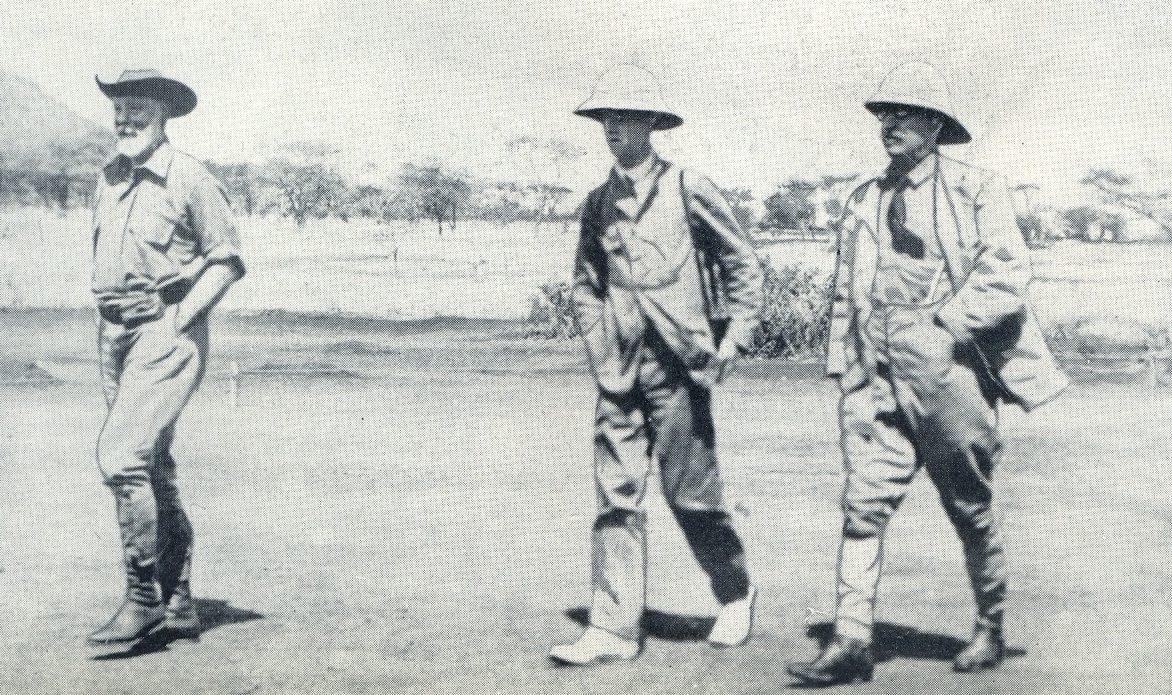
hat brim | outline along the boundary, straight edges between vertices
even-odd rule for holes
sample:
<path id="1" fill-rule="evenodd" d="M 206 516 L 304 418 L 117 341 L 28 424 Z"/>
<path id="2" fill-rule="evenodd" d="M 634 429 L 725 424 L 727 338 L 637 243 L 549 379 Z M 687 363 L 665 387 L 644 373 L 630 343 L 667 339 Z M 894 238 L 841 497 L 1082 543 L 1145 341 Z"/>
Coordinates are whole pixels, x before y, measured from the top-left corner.
<path id="1" fill-rule="evenodd" d="M 972 138 L 969 132 L 956 118 L 934 106 L 924 103 L 912 103 L 904 101 L 897 102 L 889 101 L 869 101 L 864 105 L 871 113 L 876 113 L 886 107 L 899 106 L 910 107 L 931 112 L 941 118 L 945 122 L 937 141 L 937 145 L 944 145 L 965 144 L 971 142 Z"/>
<path id="2" fill-rule="evenodd" d="M 617 112 L 630 112 L 650 114 L 657 117 L 652 126 L 652 130 L 670 130 L 683 124 L 683 118 L 673 113 L 663 111 L 639 109 L 625 109 L 605 107 L 590 108 L 590 107 L 575 109 L 574 114 L 601 122 L 605 120 L 607 114 Z"/>
<path id="3" fill-rule="evenodd" d="M 141 79 L 104 83 L 95 75 L 95 80 L 101 92 L 110 98 L 132 96 L 153 98 L 168 105 L 170 110 L 169 116 L 173 118 L 184 116 L 193 111 L 197 104 L 196 94 L 190 87 L 176 80 L 160 77 L 151 77 Z"/>

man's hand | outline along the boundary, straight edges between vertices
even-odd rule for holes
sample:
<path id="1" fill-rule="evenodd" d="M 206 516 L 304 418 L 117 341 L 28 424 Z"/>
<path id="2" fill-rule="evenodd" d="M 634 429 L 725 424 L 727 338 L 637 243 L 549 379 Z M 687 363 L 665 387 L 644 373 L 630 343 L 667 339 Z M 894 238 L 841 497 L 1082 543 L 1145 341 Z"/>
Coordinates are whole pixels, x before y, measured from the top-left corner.
<path id="1" fill-rule="evenodd" d="M 241 277 L 241 272 L 235 264 L 215 263 L 208 266 L 195 282 L 184 299 L 176 305 L 174 320 L 177 334 L 186 331 L 199 316 L 208 312 L 218 303 L 230 285 Z"/>
<path id="2" fill-rule="evenodd" d="M 718 384 L 722 382 L 730 366 L 740 355 L 740 349 L 734 340 L 725 339 L 720 345 L 716 354 L 709 367 L 712 371 L 711 378 L 713 384 Z"/>
<path id="3" fill-rule="evenodd" d="M 183 302 L 174 306 L 173 325 L 174 330 L 177 335 L 185 332 L 190 326 L 194 318 L 190 313 L 184 311 Z"/>

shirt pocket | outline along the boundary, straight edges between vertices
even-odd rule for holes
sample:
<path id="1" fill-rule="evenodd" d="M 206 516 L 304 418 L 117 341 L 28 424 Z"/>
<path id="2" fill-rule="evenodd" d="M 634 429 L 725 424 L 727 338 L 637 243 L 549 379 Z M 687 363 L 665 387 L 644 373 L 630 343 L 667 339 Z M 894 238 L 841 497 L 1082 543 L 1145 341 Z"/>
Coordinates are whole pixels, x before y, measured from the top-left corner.
<path id="1" fill-rule="evenodd" d="M 196 254 L 196 244 L 182 215 L 169 210 L 159 210 L 154 212 L 146 218 L 137 220 L 133 228 L 136 238 L 152 250 L 178 263 L 186 263 L 193 259 Z"/>

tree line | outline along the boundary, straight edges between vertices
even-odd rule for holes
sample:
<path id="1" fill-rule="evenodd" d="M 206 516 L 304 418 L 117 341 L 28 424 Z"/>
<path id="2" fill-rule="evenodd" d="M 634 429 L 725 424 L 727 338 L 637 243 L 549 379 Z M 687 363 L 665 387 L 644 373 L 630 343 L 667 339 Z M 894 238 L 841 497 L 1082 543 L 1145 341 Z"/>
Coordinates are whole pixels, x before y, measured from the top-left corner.
<path id="1" fill-rule="evenodd" d="M 339 172 L 337 152 L 319 143 L 294 143 L 262 162 L 204 163 L 224 185 L 234 209 L 245 216 L 283 216 L 302 226 L 312 219 L 430 222 L 439 234 L 456 229 L 459 220 L 479 220 L 502 224 L 519 222 L 567 224 L 578 216 L 573 191 L 562 183 L 567 167 L 587 153 L 565 141 L 523 136 L 506 145 L 523 180 L 487 180 L 437 162 L 402 164 L 396 173 L 374 182 L 351 182 Z M 1087 203 L 1064 209 L 1036 202 L 1037 185 L 1026 183 L 1014 187 L 1019 226 L 1028 243 L 1041 246 L 1060 238 L 1076 238 L 1099 243 L 1137 239 L 1138 227 L 1145 227 L 1144 238 L 1172 240 L 1172 175 L 1151 166 L 1139 176 L 1109 168 L 1091 168 L 1081 180 L 1087 191 Z M 796 234 L 804 238 L 828 237 L 846 199 L 863 178 L 857 174 L 790 177 L 759 202 L 748 188 L 736 187 L 721 190 L 741 225 L 761 241 Z M 92 206 L 97 177 L 113 146 L 111 141 L 87 140 L 67 146 L 52 147 L 34 157 L 0 154 L 0 205 L 38 206 L 61 210 Z"/>
<path id="2" fill-rule="evenodd" d="M 338 170 L 327 149 L 302 142 L 260 164 L 207 162 L 209 169 L 224 185 L 234 208 L 243 215 L 278 215 L 292 219 L 300 227 L 310 220 L 331 217 L 343 220 L 369 219 L 381 222 L 401 221 L 434 223 L 439 234 L 455 229 L 459 219 L 477 219 L 501 223 L 561 221 L 571 216 L 573 211 L 566 212 L 561 204 L 572 191 L 556 181 L 496 181 L 477 178 L 460 169 L 451 168 L 437 162 L 421 164 L 406 163 L 382 184 L 349 182 Z"/>

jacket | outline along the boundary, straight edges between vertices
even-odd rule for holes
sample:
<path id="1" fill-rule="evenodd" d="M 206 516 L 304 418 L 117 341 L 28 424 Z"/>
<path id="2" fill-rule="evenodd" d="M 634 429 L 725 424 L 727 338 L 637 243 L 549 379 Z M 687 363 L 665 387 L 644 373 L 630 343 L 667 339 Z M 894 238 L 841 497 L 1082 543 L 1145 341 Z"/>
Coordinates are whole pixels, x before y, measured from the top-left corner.
<path id="1" fill-rule="evenodd" d="M 1029 410 L 1055 398 L 1069 383 L 1046 344 L 1040 326 L 1026 299 L 1026 289 L 1032 277 L 1028 249 L 1018 228 L 1006 180 L 1001 176 L 938 154 L 933 184 L 939 207 L 935 232 L 945 260 L 953 295 L 938 307 L 936 318 L 960 343 L 974 347 L 985 370 L 999 388 L 1002 399 Z M 875 276 L 878 253 L 880 195 L 879 178 L 864 183 L 852 194 L 837 225 L 839 240 L 827 358 L 827 375 L 839 377 L 844 393 L 856 388 L 869 378 L 860 356 L 859 328 L 865 325 L 871 310 L 871 288 Z"/>
<path id="2" fill-rule="evenodd" d="M 692 373 L 702 371 L 718 348 L 716 321 L 727 321 L 726 339 L 746 348 L 759 321 L 763 277 L 756 254 L 724 198 L 708 178 L 659 160 L 649 174 L 654 181 L 642 209 L 632 219 L 615 205 L 623 191 L 614 171 L 607 182 L 590 193 L 583 207 L 571 297 L 587 350 L 591 370 L 600 389 L 621 395 L 634 386 L 635 370 L 634 355 L 620 345 L 615 304 L 610 295 L 609 263 L 602 239 L 617 224 L 646 250 L 632 266 L 633 292 L 644 318 Z"/>

